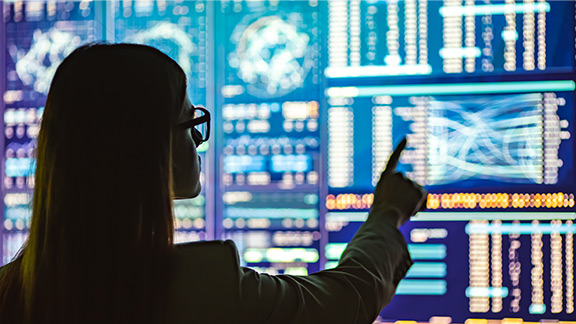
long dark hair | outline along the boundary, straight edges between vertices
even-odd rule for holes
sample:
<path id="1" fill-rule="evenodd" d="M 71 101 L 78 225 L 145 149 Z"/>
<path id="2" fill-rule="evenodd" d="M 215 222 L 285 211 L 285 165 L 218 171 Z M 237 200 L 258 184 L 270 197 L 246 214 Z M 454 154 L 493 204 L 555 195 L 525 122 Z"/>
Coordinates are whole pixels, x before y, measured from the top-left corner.
<path id="1" fill-rule="evenodd" d="M 7 323 L 145 323 L 158 321 L 157 312 L 166 292 L 165 277 L 169 270 L 166 261 L 173 245 L 172 184 L 172 131 L 185 98 L 186 80 L 183 71 L 172 59 L 152 47 L 130 44 L 90 44 L 77 49 L 62 62 L 55 75 L 49 92 L 38 139 L 37 164 L 31 226 L 28 240 L 14 261 L 8 265 L 0 280 L 0 323 Z"/>

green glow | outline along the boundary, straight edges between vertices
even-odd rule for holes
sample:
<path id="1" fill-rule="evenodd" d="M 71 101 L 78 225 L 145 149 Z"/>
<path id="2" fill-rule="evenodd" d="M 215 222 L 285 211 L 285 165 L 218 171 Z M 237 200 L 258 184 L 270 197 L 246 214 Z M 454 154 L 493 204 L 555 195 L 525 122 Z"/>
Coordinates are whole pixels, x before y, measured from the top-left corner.
<path id="1" fill-rule="evenodd" d="M 544 304 L 532 304 L 529 306 L 529 310 L 530 314 L 544 314 L 546 311 L 546 305 Z"/>
<path id="2" fill-rule="evenodd" d="M 285 269 L 284 274 L 291 275 L 301 276 L 305 276 L 308 275 L 308 271 L 307 268 L 303 267 L 289 267 Z"/>
<path id="3" fill-rule="evenodd" d="M 318 218 L 318 210 L 316 209 L 283 208 L 250 208 L 232 207 L 228 207 L 225 211 L 225 216 L 229 218 L 258 218 L 281 219 L 288 218 L 299 219 L 303 219 Z"/>
<path id="4" fill-rule="evenodd" d="M 197 152 L 207 152 L 209 148 L 209 142 L 204 142 L 198 147 L 197 148 Z"/>
<path id="5" fill-rule="evenodd" d="M 330 213 L 326 213 L 326 221 L 329 222 L 362 222 L 366 221 L 366 220 L 368 216 L 368 212 L 328 212 Z"/>
<path id="6" fill-rule="evenodd" d="M 447 265 L 442 262 L 418 262 L 413 264 L 406 275 L 406 278 L 442 278 L 446 276 L 447 272 Z"/>
<path id="7" fill-rule="evenodd" d="M 465 293 L 468 298 L 473 297 L 497 297 L 504 298 L 508 296 L 509 292 L 508 287 L 467 287 Z"/>
<path id="8" fill-rule="evenodd" d="M 440 260 L 446 258 L 446 245 L 442 244 L 408 244 L 408 249 L 411 257 L 415 260 L 419 259 L 420 260 Z"/>
<path id="9" fill-rule="evenodd" d="M 327 243 L 325 247 L 325 254 L 327 259 L 332 260 L 339 260 L 347 245 L 347 243 Z"/>
<path id="10" fill-rule="evenodd" d="M 550 4 L 546 2 L 534 4 L 529 3 L 523 4 L 501 4 L 479 5 L 470 6 L 450 7 L 441 7 L 439 11 L 443 17 L 456 16 L 464 16 L 477 15 L 481 16 L 488 15 L 493 15 L 513 13 L 520 14 L 529 13 L 550 12 Z"/>
<path id="11" fill-rule="evenodd" d="M 484 224 L 474 224 L 470 223 L 465 226 L 465 231 L 468 235 L 473 234 L 491 234 L 493 233 L 506 235 L 509 234 L 528 234 L 537 233 L 546 234 L 546 235 L 555 233 L 562 234 L 574 234 L 576 231 L 576 225 L 570 225 L 564 224 L 560 225 L 550 224 L 490 224 L 492 225 Z"/>
<path id="12" fill-rule="evenodd" d="M 334 268 L 338 266 L 338 262 L 336 261 L 329 261 L 325 263 L 325 265 L 324 269 L 330 269 Z"/>
<path id="13" fill-rule="evenodd" d="M 400 281 L 396 291 L 396 295 L 444 295 L 447 290 L 447 282 L 444 280 L 419 280 L 405 279 Z"/>
<path id="14" fill-rule="evenodd" d="M 466 83 L 446 84 L 432 84 L 414 85 L 392 86 L 341 87 L 331 87 L 326 90 L 327 97 L 363 97 L 384 96 L 388 95 L 393 96 L 434 95 L 475 94 L 516 93 L 554 91 L 574 91 L 576 88 L 575 82 L 571 80 L 557 80 L 555 81 L 541 81 L 507 82 Z"/>
<path id="15" fill-rule="evenodd" d="M 313 263 L 318 261 L 319 257 L 318 251 L 316 249 L 306 248 L 267 248 L 269 249 L 261 248 L 250 248 L 245 250 L 243 255 L 246 262 L 251 263 L 269 262 L 280 263 L 302 262 L 309 263 Z"/>

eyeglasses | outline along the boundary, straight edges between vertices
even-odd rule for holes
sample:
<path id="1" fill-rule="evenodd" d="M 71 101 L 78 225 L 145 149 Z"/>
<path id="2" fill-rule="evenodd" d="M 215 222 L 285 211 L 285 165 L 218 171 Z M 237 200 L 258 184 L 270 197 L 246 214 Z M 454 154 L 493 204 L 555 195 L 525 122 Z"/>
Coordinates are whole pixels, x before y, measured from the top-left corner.
<path id="1" fill-rule="evenodd" d="M 177 127 L 184 129 L 190 128 L 192 137 L 197 147 L 208 140 L 210 136 L 210 114 L 206 108 L 202 107 L 198 107 L 192 106 L 194 117 L 193 119 L 177 124 Z"/>

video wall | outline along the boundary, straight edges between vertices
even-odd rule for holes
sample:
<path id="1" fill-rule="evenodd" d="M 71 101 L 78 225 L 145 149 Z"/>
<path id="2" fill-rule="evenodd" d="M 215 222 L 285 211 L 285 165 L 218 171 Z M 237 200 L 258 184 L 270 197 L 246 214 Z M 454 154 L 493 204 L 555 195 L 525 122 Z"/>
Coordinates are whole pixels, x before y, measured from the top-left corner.
<path id="1" fill-rule="evenodd" d="M 202 159 L 202 194 L 194 199 L 174 201 L 177 242 L 232 238 L 237 244 L 242 264 L 266 273 L 304 275 L 336 266 L 347 243 L 365 219 L 373 200 L 373 189 L 393 147 L 406 135 L 408 144 L 398 168 L 430 191 L 427 209 L 401 228 L 415 264 L 401 282 L 392 303 L 381 313 L 378 322 L 415 321 L 422 323 L 501 323 L 544 320 L 565 321 L 574 320 L 575 152 L 575 3 L 571 1 L 522 0 L 463 0 L 199 1 L 166 0 L 48 1 L 0 1 L 4 18 L 0 28 L 0 91 L 3 95 L 2 226 L 0 233 L 2 264 L 9 262 L 26 239 L 30 216 L 30 201 L 34 186 L 35 142 L 50 81 L 59 62 L 78 45 L 93 41 L 145 43 L 157 47 L 177 61 L 188 75 L 188 94 L 194 105 L 206 106 L 213 116 L 212 139 L 198 148 Z"/>

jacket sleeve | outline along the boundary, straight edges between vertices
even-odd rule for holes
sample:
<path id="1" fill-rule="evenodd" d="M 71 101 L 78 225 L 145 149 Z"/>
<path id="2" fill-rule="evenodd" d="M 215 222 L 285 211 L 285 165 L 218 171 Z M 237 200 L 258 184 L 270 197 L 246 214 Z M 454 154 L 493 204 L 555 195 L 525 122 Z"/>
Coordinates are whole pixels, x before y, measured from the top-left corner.
<path id="1" fill-rule="evenodd" d="M 405 241 L 391 219 L 398 219 L 385 213 L 400 213 L 395 208 L 380 211 L 380 215 L 369 215 L 368 219 L 360 228 L 342 255 L 339 265 L 335 268 L 318 272 L 307 276 L 274 275 L 260 274 L 248 268 L 241 268 L 239 282 L 239 302 L 241 306 L 238 311 L 243 323 L 343 323 L 373 323 L 379 313 L 391 300 L 398 284 L 412 264 Z"/>

